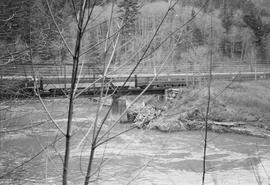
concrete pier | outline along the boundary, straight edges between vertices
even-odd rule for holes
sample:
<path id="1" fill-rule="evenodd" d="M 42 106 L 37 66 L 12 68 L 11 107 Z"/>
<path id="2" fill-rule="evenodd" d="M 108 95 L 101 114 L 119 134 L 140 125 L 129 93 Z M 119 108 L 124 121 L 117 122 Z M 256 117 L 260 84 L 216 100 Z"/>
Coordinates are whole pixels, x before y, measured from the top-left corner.
<path id="1" fill-rule="evenodd" d="M 112 120 L 118 120 L 121 115 L 125 110 L 127 108 L 126 104 L 126 100 L 121 98 L 113 98 L 112 108 L 111 112 L 111 116 Z M 127 113 L 126 113 L 121 117 L 120 122 L 121 123 L 123 123 L 128 121 L 127 117 Z"/>

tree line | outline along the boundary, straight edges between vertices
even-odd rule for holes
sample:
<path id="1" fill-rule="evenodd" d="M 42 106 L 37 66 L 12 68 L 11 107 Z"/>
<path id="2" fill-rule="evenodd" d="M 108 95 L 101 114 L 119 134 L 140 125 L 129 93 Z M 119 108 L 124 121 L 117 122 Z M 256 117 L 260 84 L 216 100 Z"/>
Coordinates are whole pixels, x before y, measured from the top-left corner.
<path id="1" fill-rule="evenodd" d="M 41 0 L 23 0 L 19 1 L 13 0 L 2 1 L 0 5 L 2 12 L 0 19 L 1 25 L 0 42 L 2 61 L 6 62 L 12 59 L 18 63 L 63 63 L 71 60 L 67 57 L 67 51 L 63 44 L 47 8 L 45 1 Z M 233 58 L 239 60 L 247 60 L 249 54 L 251 50 L 255 52 L 258 62 L 265 63 L 269 63 L 269 34 L 270 30 L 269 21 L 270 15 L 262 5 L 250 0 L 231 0 L 227 1 L 221 0 L 213 0 L 212 7 L 213 15 L 215 20 L 214 29 L 216 36 L 215 48 L 220 54 L 219 58 Z M 162 12 L 155 11 L 156 7 L 153 7 L 152 10 L 145 8 L 150 3 L 156 6 L 166 6 L 166 1 L 141 1 L 124 0 L 115 2 L 114 8 L 118 13 L 118 17 L 114 17 L 115 21 L 123 22 L 124 26 L 121 32 L 121 43 L 113 60 L 117 63 L 121 63 L 126 57 L 134 52 L 143 45 L 143 41 L 148 37 L 158 24 L 157 18 L 162 16 Z M 180 60 L 191 61 L 179 53 L 188 53 L 185 55 L 190 55 L 190 49 L 197 50 L 200 52 L 204 51 L 203 47 L 207 47 L 207 43 L 209 39 L 209 35 L 206 27 L 199 22 L 202 21 L 209 25 L 209 7 L 204 13 L 198 16 L 198 21 L 193 21 L 181 34 L 185 33 L 185 41 L 178 46 L 179 52 L 175 52 L 171 60 L 175 63 Z M 183 0 L 178 2 L 178 8 L 171 12 L 167 19 L 161 32 L 156 38 L 152 47 L 158 46 L 162 39 L 172 32 L 176 25 L 193 16 L 198 7 L 202 5 L 203 1 L 195 0 L 189 1 Z M 104 35 L 109 26 L 109 17 L 104 17 L 93 21 L 96 25 L 86 33 L 87 41 L 86 45 L 97 48 L 86 56 L 89 65 L 99 66 L 103 61 L 100 61 L 102 54 L 97 44 Z M 72 26 L 76 21 L 73 16 L 74 10 L 68 5 L 68 1 L 62 0 L 50 1 L 55 20 L 72 46 Z M 114 2 L 109 0 L 96 0 L 88 4 L 89 8 L 94 5 L 99 9 L 99 13 L 109 11 L 110 4 Z M 161 55 L 168 50 L 173 43 L 177 42 L 178 33 L 167 41 L 165 46 L 161 47 L 159 54 Z M 76 0 L 74 3 L 75 11 L 80 5 L 80 1 Z M 159 57 L 149 54 L 149 57 L 155 60 Z"/>

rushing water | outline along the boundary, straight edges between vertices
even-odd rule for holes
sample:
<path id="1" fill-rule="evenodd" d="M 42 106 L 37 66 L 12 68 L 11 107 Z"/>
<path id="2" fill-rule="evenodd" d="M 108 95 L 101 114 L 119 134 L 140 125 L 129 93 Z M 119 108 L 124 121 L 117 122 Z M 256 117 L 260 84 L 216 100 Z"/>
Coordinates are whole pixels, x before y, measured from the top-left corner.
<path id="1" fill-rule="evenodd" d="M 173 184 L 181 184 L 185 185 L 190 184 L 198 185 L 201 181 L 202 171 L 202 152 L 203 140 L 200 132 L 163 133 L 152 131 L 146 131 L 136 130 L 132 132 L 121 136 L 107 146 L 107 157 L 113 159 L 103 168 L 106 175 L 102 184 L 124 184 L 135 179 L 132 184 L 154 184 L 158 185 Z M 270 171 L 270 158 L 269 154 L 270 150 L 270 140 L 262 139 L 251 137 L 228 134 L 217 135 L 211 133 L 207 151 L 207 171 L 206 184 L 226 184 L 230 185 L 234 184 L 253 185 L 259 181 L 263 184 L 269 184 L 267 175 Z"/>
<path id="2" fill-rule="evenodd" d="M 104 160 L 100 171 L 94 176 L 99 178 L 93 184 L 118 185 L 125 184 L 148 185 L 167 185 L 171 184 L 184 185 L 196 185 L 201 184 L 202 172 L 203 136 L 203 132 L 186 132 L 164 133 L 157 131 L 135 129 L 131 131 L 123 134 L 98 148 L 96 152 L 93 170 L 95 171 L 100 161 Z M 209 133 L 209 139 L 207 151 L 207 167 L 206 184 L 221 185 L 254 185 L 258 184 L 269 185 L 270 181 L 268 174 L 270 175 L 270 139 L 259 138 L 232 134 L 221 134 Z M 55 140 L 56 130 L 52 129 L 43 128 L 43 133 L 38 130 L 34 130 L 27 132 L 5 135 L 1 143 L 1 165 L 7 158 L 7 156 L 13 156 L 10 163 L 15 160 L 15 166 L 28 159 L 41 150 L 49 143 Z M 43 152 L 20 169 L 23 173 L 21 175 L 24 179 L 24 184 L 60 184 L 62 172 L 62 162 L 60 156 L 64 151 L 64 145 L 63 140 L 59 140 L 54 147 L 50 146 Z M 74 125 L 75 129 L 80 128 L 73 137 L 72 144 L 70 172 L 70 184 L 82 184 L 84 179 L 84 174 L 88 163 L 89 149 L 90 144 L 86 143 L 78 148 L 78 144 L 81 140 L 86 132 L 88 127 L 85 123 L 85 119 L 81 119 L 79 124 Z M 111 136 L 130 127 L 128 125 L 119 125 L 110 134 Z M 40 134 L 32 134 L 36 132 Z"/>

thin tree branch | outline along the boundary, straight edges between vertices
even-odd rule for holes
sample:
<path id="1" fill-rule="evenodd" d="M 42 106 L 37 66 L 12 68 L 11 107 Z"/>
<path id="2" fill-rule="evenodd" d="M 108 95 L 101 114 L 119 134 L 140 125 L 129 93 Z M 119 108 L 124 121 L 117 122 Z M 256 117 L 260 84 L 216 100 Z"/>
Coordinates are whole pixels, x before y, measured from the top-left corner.
<path id="1" fill-rule="evenodd" d="M 120 116 L 108 130 L 97 140 L 97 143 L 99 145 L 98 143 L 102 141 L 101 140 L 105 137 L 107 133 L 111 131 L 120 120 L 130 107 L 143 95 L 156 79 L 159 75 L 164 66 L 168 60 L 170 56 L 174 51 L 177 45 L 175 45 L 175 46 L 170 52 L 167 56 L 166 58 L 160 67 L 157 73 L 149 83 L 145 89 L 134 99 L 131 103 L 123 112 Z"/>
<path id="2" fill-rule="evenodd" d="M 17 166 L 7 172 L 0 176 L 0 179 L 2 179 L 7 176 L 9 175 L 21 167 L 25 165 L 33 160 L 45 151 L 46 149 L 54 144 L 64 138 L 64 136 L 63 136 L 59 138 L 55 141 L 47 145 L 41 150 L 29 159 L 23 162 Z"/>
<path id="3" fill-rule="evenodd" d="M 120 88 L 120 90 L 124 87 L 127 82 L 128 82 L 132 75 L 135 71 L 143 59 L 151 45 L 160 29 L 164 22 L 168 14 L 173 8 L 176 4 L 177 4 L 178 0 L 171 6 L 171 2 L 170 0 L 170 5 L 168 9 L 160 22 L 153 35 L 145 50 L 142 55 L 138 62 L 136 64 L 132 71 L 130 72 L 128 77 Z"/>
<path id="4" fill-rule="evenodd" d="M 46 123 L 47 121 L 48 120 L 44 121 L 38 121 L 37 124 L 32 125 L 23 127 L 21 128 L 16 129 L 2 130 L 1 129 L 0 134 L 8 133 L 12 132 L 16 132 L 24 130 L 30 129 L 34 127 L 37 127 L 41 125 Z"/>
<path id="5" fill-rule="evenodd" d="M 103 80 L 100 94 L 100 98 L 99 107 L 97 110 L 96 116 L 94 124 L 93 129 L 91 148 L 89 160 L 86 174 L 85 179 L 85 183 L 83 184 L 88 185 L 89 183 L 89 182 L 91 175 L 92 162 L 94 157 L 96 141 L 97 137 L 96 135 L 97 123 L 100 111 L 103 105 L 102 103 L 101 105 L 101 100 L 103 96 L 103 93 L 105 81 L 105 77 L 107 73 L 109 67 L 115 54 L 117 44 L 118 44 L 120 32 L 119 32 L 115 43 L 113 47 L 113 51 L 110 58 L 106 68 L 103 75 Z M 107 118 L 107 115 L 106 115 L 98 131 L 98 134 L 101 129 L 104 123 Z M 104 60 L 105 60 L 108 49 L 107 47 L 107 43 L 106 41 L 105 47 L 105 51 Z M 111 11 L 111 16 L 109 17 L 112 17 L 113 11 Z M 109 32 L 106 37 L 108 38 L 109 34 Z M 109 31 L 111 28 L 111 27 L 109 27 Z M 107 91 L 108 93 L 108 88 Z M 111 24 L 109 25 L 111 26 Z"/>
<path id="6" fill-rule="evenodd" d="M 152 157 L 151 159 L 146 162 L 140 169 L 134 177 L 130 179 L 130 181 L 125 185 L 130 185 L 143 171 L 147 168 L 149 164 L 153 159 Z"/>
<path id="7" fill-rule="evenodd" d="M 134 126 L 132 126 L 132 127 L 117 134 L 104 140 L 97 143 L 94 147 L 96 148 L 101 145 L 119 136 L 123 134 L 124 133 L 128 132 L 138 127 Z"/>
<path id="8" fill-rule="evenodd" d="M 57 124 L 52 116 L 48 110 L 42 99 L 40 95 L 37 91 L 35 87 L 34 89 L 35 93 L 39 100 L 43 108 L 49 117 L 52 122 L 62 134 L 63 135 L 65 136 L 66 135 L 59 125 Z"/>
<path id="9" fill-rule="evenodd" d="M 213 55 L 213 27 L 212 22 L 213 24 L 212 16 L 212 12 L 211 15 L 211 25 L 210 42 L 210 60 L 209 69 L 208 86 L 208 95 L 207 106 L 205 116 L 205 131 L 204 140 L 203 163 L 203 168 L 202 185 L 206 184 L 205 183 L 206 165 L 206 158 L 207 148 L 208 130 L 208 118 L 210 110 L 211 94 L 211 89 L 212 73 Z M 212 2 L 211 0 L 211 4 L 212 6 Z"/>
<path id="10" fill-rule="evenodd" d="M 76 42 L 74 55 L 73 58 L 72 76 L 71 83 L 71 89 L 69 101 L 68 116 L 67 127 L 65 145 L 65 153 L 63 167 L 63 172 L 62 181 L 63 185 L 67 185 L 68 181 L 69 164 L 70 154 L 70 147 L 72 128 L 73 110 L 74 96 L 74 92 L 76 84 L 78 70 L 78 66 L 80 58 L 80 54 L 81 44 L 83 36 L 83 34 L 82 30 L 86 7 L 86 0 L 84 0 L 82 3 L 80 10 L 79 17 L 79 22 L 78 26 Z"/>
<path id="11" fill-rule="evenodd" d="M 86 22 L 82 30 L 82 33 L 84 33 L 87 27 L 90 20 L 92 14 L 97 2 L 97 0 L 95 0 L 93 4 L 93 8 L 92 6 L 90 13 L 88 11 L 88 14 Z"/>
<path id="12" fill-rule="evenodd" d="M 46 0 L 46 3 L 49 10 L 50 15 L 54 23 L 61 38 L 64 44 L 72 57 L 74 56 L 64 37 L 61 32 L 59 27 L 55 19 L 50 6 L 48 0 Z"/>
<path id="13" fill-rule="evenodd" d="M 71 0 L 71 2 L 73 10 L 74 17 L 78 26 L 79 23 L 77 17 L 77 13 L 76 6 L 74 0 Z"/>

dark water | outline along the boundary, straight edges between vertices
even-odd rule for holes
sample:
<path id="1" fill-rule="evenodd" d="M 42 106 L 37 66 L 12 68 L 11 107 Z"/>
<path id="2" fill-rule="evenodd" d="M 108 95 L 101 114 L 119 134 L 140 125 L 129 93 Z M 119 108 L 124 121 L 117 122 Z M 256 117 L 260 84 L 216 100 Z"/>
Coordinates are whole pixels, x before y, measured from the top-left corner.
<path id="1" fill-rule="evenodd" d="M 96 181 L 92 184 L 118 185 L 122 184 L 155 185 L 180 184 L 187 185 L 196 185 L 201 184 L 202 168 L 203 140 L 203 132 L 188 132 L 164 133 L 156 131 L 142 130 L 135 129 L 118 137 L 110 142 L 99 147 L 96 152 L 93 168 L 95 175 L 92 179 Z M 0 160 L 1 174 L 4 174 L 20 164 L 30 159 L 23 167 L 19 168 L 8 177 L 14 181 L 9 181 L 6 184 L 43 184 L 61 184 L 62 166 L 62 158 L 64 151 L 64 142 L 61 136 L 53 126 L 43 126 L 31 130 L 1 135 L 1 153 Z M 270 139 L 266 139 L 232 134 L 218 134 L 210 133 L 207 151 L 207 167 L 206 184 L 221 185 L 254 185 L 258 184 L 269 185 L 268 173 L 270 175 Z M 91 107 L 88 112 L 81 106 L 75 109 L 80 111 L 73 126 L 75 130 L 72 139 L 72 145 L 70 165 L 70 184 L 82 184 L 84 179 L 85 171 L 87 166 L 90 146 L 90 142 L 79 144 L 93 120 L 91 117 L 95 112 Z M 119 125 L 109 134 L 112 136 L 128 128 L 130 125 Z M 61 117 L 62 112 L 56 115 L 59 125 L 65 125 L 66 120 Z M 45 150 L 36 157 L 32 159 L 31 158 L 41 150 Z M 100 170 L 96 170 L 102 160 L 103 162 Z M 55 145 L 46 146 L 54 141 L 57 141 Z M 104 130 L 109 127 L 105 124 Z M 86 140 L 90 140 L 90 135 Z"/>

